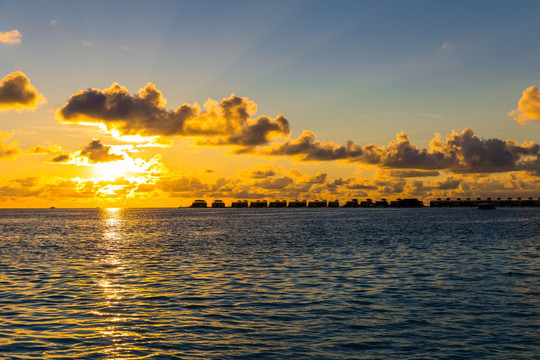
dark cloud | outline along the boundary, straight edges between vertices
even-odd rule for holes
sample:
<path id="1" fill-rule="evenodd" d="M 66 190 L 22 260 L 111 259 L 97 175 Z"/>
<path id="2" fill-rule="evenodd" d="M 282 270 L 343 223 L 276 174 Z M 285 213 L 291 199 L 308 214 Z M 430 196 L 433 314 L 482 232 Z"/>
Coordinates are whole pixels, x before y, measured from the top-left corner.
<path id="1" fill-rule="evenodd" d="M 531 156 L 538 159 L 539 155 L 540 145 L 531 142 L 527 142 L 522 145 L 510 140 L 490 139 L 481 139 L 477 137 L 471 129 L 465 129 L 461 133 L 453 132 L 446 137 L 446 143 L 437 138 L 432 141 L 432 147 L 438 148 L 448 157 L 456 157 L 457 163 L 454 167 L 450 168 L 453 172 L 466 173 L 482 173 L 516 171 L 524 170 L 523 162 Z"/>
<path id="2" fill-rule="evenodd" d="M 94 139 L 87 145 L 81 149 L 79 155 L 83 157 L 87 158 L 90 163 L 110 162 L 120 160 L 124 159 L 123 155 L 112 154 L 110 151 L 112 147 L 102 144 L 101 140 Z"/>
<path id="3" fill-rule="evenodd" d="M 71 158 L 70 154 L 60 154 L 56 156 L 47 160 L 47 162 L 58 163 L 68 162 L 72 159 Z"/>
<path id="4" fill-rule="evenodd" d="M 249 177 L 255 179 L 262 179 L 275 176 L 277 174 L 276 173 L 273 169 L 261 170 L 257 169 L 259 170 L 255 170 L 250 173 Z"/>
<path id="5" fill-rule="evenodd" d="M 322 184 L 326 182 L 328 175 L 325 173 L 319 172 L 317 175 L 310 177 L 308 181 L 307 182 L 311 184 Z"/>
<path id="6" fill-rule="evenodd" d="M 463 180 L 458 178 L 452 177 L 448 177 L 441 180 L 435 182 L 431 187 L 435 189 L 444 190 L 451 190 L 458 189 L 462 181 Z"/>
<path id="7" fill-rule="evenodd" d="M 150 82 L 136 94 L 130 94 L 126 89 L 115 82 L 110 88 L 104 90 L 94 89 L 79 91 L 70 97 L 65 105 L 57 110 L 57 117 L 64 122 L 89 124 L 105 126 L 108 131 L 117 132 L 122 135 L 160 136 L 164 137 L 181 136 L 196 137 L 199 144 L 214 145 L 231 145 L 254 146 L 267 144 L 273 136 L 287 135 L 290 131 L 288 122 L 282 114 L 273 119 L 267 116 L 251 117 L 257 112 L 257 105 L 251 100 L 233 95 L 218 102 L 209 99 L 202 110 L 198 104 L 191 105 L 187 104 L 182 105 L 175 110 L 166 110 L 165 105 L 166 101 L 160 91 Z"/>
<path id="8" fill-rule="evenodd" d="M 24 73 L 17 71 L 5 76 L 0 82 L 0 110 L 15 110 L 34 109 L 40 104 L 46 102 L 45 98 L 31 84 L 29 79 Z"/>
<path id="9" fill-rule="evenodd" d="M 392 177 L 405 178 L 427 177 L 437 176 L 440 174 L 439 171 L 413 170 L 391 170 L 384 174 L 387 174 Z"/>
<path id="10" fill-rule="evenodd" d="M 397 135 L 397 141 L 392 141 L 384 148 L 373 144 L 364 146 L 349 141 L 345 146 L 328 141 L 320 143 L 312 132 L 306 131 L 298 138 L 260 150 L 261 154 L 276 156 L 293 156 L 302 161 L 320 161 L 343 160 L 381 167 L 388 169 L 406 169 L 428 171 L 428 173 L 403 173 L 404 175 L 427 176 L 437 176 L 436 170 L 447 170 L 458 173 L 482 173 L 516 171 L 525 170 L 534 171 L 539 155 L 540 145 L 530 142 L 526 142 L 522 145 L 510 140 L 490 139 L 479 139 L 471 129 L 465 129 L 461 133 L 453 132 L 443 141 L 438 134 L 431 142 L 429 148 L 419 148 L 411 142 L 407 134 L 402 132 Z"/>

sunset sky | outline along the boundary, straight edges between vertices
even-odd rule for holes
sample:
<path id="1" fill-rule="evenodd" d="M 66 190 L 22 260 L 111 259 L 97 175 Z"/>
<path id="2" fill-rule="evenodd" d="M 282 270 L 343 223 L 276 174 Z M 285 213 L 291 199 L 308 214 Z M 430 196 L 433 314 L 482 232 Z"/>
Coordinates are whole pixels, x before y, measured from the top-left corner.
<path id="1" fill-rule="evenodd" d="M 230 201 L 240 199 L 390 199 L 414 197 L 427 201 L 439 197 L 540 197 L 540 47 L 538 43 L 539 0 L 501 1 L 493 0 L 441 1 L 431 0 L 325 1 L 16 1 L 0 1 L 0 207 L 136 207 L 187 206 L 195 199 Z"/>

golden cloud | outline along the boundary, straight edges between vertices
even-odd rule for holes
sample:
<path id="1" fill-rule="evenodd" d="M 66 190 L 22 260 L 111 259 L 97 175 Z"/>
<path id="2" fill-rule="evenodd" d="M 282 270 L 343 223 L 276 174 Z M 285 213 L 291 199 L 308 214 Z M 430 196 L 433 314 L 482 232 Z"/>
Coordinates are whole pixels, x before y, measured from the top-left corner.
<path id="1" fill-rule="evenodd" d="M 13 44 L 17 44 L 21 43 L 21 39 L 22 35 L 17 29 L 5 32 L 0 32 L 0 43 Z"/>
<path id="2" fill-rule="evenodd" d="M 5 144 L 0 141 L 0 160 L 12 160 L 18 156 L 21 152 L 21 150 L 17 147 L 18 143 L 15 139 Z M 0 140 L 4 139 L 8 140 L 12 137 L 11 136 L 10 134 L 6 132 L 0 131 Z"/>
<path id="3" fill-rule="evenodd" d="M 37 146 L 30 148 L 25 151 L 26 154 L 52 154 L 57 153 L 61 151 L 61 146 L 56 145 L 46 146 L 41 145 L 37 145 Z"/>
<path id="4" fill-rule="evenodd" d="M 531 86 L 523 91 L 521 99 L 519 100 L 517 109 L 513 110 L 508 113 L 509 116 L 513 117 L 515 121 L 522 125 L 524 125 L 530 122 L 540 121 L 540 90 L 535 86 Z"/>
<path id="5" fill-rule="evenodd" d="M 46 99 L 36 88 L 32 86 L 29 79 L 24 73 L 17 71 L 5 76 L 0 82 L 0 111 L 15 110 L 30 110 L 34 109 L 39 105 L 46 103 Z"/>
<path id="6" fill-rule="evenodd" d="M 166 100 L 152 82 L 140 89 L 137 94 L 129 94 L 128 89 L 114 82 L 109 88 L 104 90 L 94 89 L 79 91 L 68 99 L 67 103 L 56 111 L 56 117 L 65 123 L 72 123 L 99 126 L 111 133 L 121 136 L 135 135 L 168 137 L 181 136 L 197 138 L 199 143 L 210 145 L 236 145 L 247 147 L 267 144 L 273 137 L 290 134 L 289 123 L 282 114 L 273 119 L 266 116 L 253 117 L 257 110 L 257 105 L 251 100 L 233 95 L 218 102 L 210 99 L 205 102 L 203 110 L 197 103 L 192 105 L 184 104 L 174 110 L 165 109 Z"/>

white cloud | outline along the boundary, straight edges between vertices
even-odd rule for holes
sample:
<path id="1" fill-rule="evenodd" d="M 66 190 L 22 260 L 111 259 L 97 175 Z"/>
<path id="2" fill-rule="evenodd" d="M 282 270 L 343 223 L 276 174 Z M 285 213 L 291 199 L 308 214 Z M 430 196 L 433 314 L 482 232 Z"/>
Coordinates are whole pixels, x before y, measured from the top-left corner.
<path id="1" fill-rule="evenodd" d="M 454 47 L 455 43 L 448 41 L 444 43 L 440 48 L 440 49 L 444 51 L 444 50 L 449 49 L 453 47 Z"/>

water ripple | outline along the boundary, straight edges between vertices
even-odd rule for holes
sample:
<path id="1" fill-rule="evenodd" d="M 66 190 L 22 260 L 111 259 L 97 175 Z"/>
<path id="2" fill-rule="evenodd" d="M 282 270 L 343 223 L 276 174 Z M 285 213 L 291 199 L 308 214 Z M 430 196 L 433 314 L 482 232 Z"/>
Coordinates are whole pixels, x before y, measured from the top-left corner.
<path id="1" fill-rule="evenodd" d="M 492 212 L 458 209 L 381 210 L 377 209 L 210 209 L 198 211 L 184 209 L 78 210 L 0 210 L 0 355 L 10 359 L 283 359 L 374 359 L 441 358 L 530 359 L 540 354 L 540 212 L 536 209 L 503 209 Z"/>

